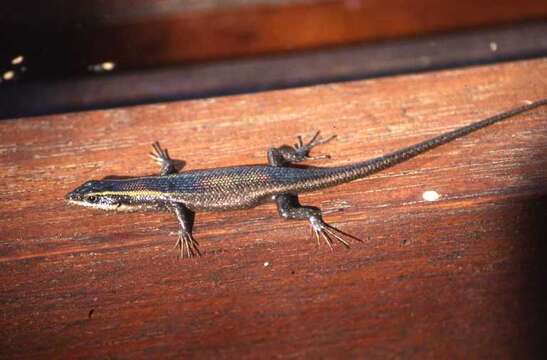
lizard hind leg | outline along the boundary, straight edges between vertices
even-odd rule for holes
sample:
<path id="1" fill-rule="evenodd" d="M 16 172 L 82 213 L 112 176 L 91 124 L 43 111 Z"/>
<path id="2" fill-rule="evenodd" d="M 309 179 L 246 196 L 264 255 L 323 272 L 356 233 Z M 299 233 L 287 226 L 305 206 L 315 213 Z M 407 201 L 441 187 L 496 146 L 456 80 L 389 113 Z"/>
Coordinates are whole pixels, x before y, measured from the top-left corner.
<path id="1" fill-rule="evenodd" d="M 362 242 L 362 240 L 335 227 L 327 223 L 319 216 L 312 216 L 308 219 L 310 223 L 311 228 L 315 235 L 317 240 L 321 237 L 325 240 L 325 242 L 331 249 L 334 242 L 333 239 L 338 241 L 347 248 L 351 248 L 348 240 L 354 240 Z"/>
<path id="2" fill-rule="evenodd" d="M 305 144 L 301 136 L 297 136 L 298 141 L 293 147 L 297 156 L 303 160 L 314 160 L 319 159 L 330 158 L 330 155 L 322 155 L 314 157 L 309 157 L 309 152 L 315 147 L 319 145 L 327 143 L 336 138 L 336 134 L 324 139 L 320 137 L 320 131 L 317 131 L 310 141 Z"/>
<path id="3" fill-rule="evenodd" d="M 301 136 L 297 136 L 297 142 L 292 146 L 284 145 L 277 148 L 270 148 L 268 151 L 268 163 L 272 166 L 286 166 L 292 163 L 297 163 L 306 160 L 330 159 L 329 155 L 310 156 L 309 154 L 312 148 L 319 145 L 327 143 L 337 136 L 333 135 L 327 138 L 323 139 L 319 136 L 321 132 L 317 131 L 310 141 L 305 144 Z"/>
<path id="4" fill-rule="evenodd" d="M 196 256 L 200 256 L 202 255 L 199 249 L 199 244 L 193 237 L 191 233 L 181 230 L 178 234 L 178 238 L 175 247 L 179 249 L 180 258 L 188 257 L 189 258 Z"/>
<path id="5" fill-rule="evenodd" d="M 168 206 L 177 218 L 180 228 L 177 241 L 174 248 L 179 248 L 181 258 L 187 257 L 190 258 L 196 256 L 201 256 L 202 254 L 199 249 L 199 244 L 192 235 L 192 230 L 194 218 L 194 213 L 181 204 L 177 203 L 172 203 Z"/>
<path id="6" fill-rule="evenodd" d="M 352 235 L 346 233 L 325 222 L 322 218 L 320 209 L 309 206 L 303 206 L 300 204 L 296 195 L 289 194 L 285 194 L 276 196 L 276 202 L 279 214 L 286 219 L 296 219 L 309 220 L 312 232 L 319 245 L 322 238 L 332 251 L 335 242 L 337 241 L 347 248 L 351 247 L 350 246 L 349 240 L 363 241 Z"/>

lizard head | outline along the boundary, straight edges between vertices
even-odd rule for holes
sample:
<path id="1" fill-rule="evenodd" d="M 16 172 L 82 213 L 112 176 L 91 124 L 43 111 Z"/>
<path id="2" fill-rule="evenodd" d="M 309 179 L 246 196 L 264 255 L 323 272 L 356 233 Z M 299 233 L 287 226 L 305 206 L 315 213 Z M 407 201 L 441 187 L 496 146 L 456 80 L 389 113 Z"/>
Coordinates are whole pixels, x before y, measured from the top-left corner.
<path id="1" fill-rule="evenodd" d="M 93 180 L 85 183 L 65 195 L 65 199 L 67 203 L 81 206 L 104 210 L 112 210 L 119 211 L 130 210 L 130 200 L 124 195 L 116 193 L 107 181 L 101 181 Z"/>

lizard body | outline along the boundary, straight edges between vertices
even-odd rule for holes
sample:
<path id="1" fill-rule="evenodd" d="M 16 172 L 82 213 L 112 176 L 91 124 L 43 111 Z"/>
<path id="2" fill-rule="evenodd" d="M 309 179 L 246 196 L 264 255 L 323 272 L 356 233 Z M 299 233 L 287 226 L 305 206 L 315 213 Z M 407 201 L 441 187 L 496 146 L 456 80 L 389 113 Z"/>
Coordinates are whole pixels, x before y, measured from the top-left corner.
<path id="1" fill-rule="evenodd" d="M 286 145 L 268 150 L 268 165 L 250 165 L 177 172 L 174 161 L 169 157 L 167 150 L 162 149 L 157 142 L 153 145 L 154 152 L 150 154 L 161 167 L 160 176 L 139 177 L 124 179 L 106 179 L 87 182 L 65 196 L 68 203 L 105 210 L 126 211 L 146 210 L 174 212 L 180 225 L 178 244 L 182 255 L 191 256 L 201 254 L 197 243 L 191 234 L 195 211 L 218 211 L 251 208 L 268 201 L 275 201 L 280 215 L 287 219 L 303 219 L 308 220 L 317 239 L 321 236 L 329 246 L 336 240 L 349 247 L 348 238 L 360 240 L 324 222 L 319 208 L 299 205 L 298 194 L 330 187 L 364 177 L 409 159 L 443 144 L 500 121 L 546 104 L 546 98 L 445 133 L 422 142 L 373 159 L 344 166 L 325 168 L 297 168 L 289 165 L 309 159 L 318 159 L 308 156 L 314 146 L 330 141 L 333 137 L 321 140 L 318 132 L 306 145 L 299 136 L 298 143 L 293 146 Z"/>

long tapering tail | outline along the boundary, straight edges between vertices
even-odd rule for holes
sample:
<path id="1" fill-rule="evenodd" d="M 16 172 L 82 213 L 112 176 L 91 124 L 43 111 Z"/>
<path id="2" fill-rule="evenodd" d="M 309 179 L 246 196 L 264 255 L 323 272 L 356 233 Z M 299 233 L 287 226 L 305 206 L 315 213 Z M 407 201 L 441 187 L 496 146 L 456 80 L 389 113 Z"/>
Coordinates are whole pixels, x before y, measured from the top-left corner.
<path id="1" fill-rule="evenodd" d="M 445 133 L 431 139 L 422 142 L 373 159 L 345 166 L 330 168 L 316 169 L 323 177 L 328 177 L 330 181 L 324 182 L 321 187 L 331 186 L 364 177 L 412 158 L 420 154 L 480 129 L 511 117 L 534 109 L 543 105 L 547 105 L 547 98 L 546 98 L 513 109 L 493 116 L 488 118 Z"/>

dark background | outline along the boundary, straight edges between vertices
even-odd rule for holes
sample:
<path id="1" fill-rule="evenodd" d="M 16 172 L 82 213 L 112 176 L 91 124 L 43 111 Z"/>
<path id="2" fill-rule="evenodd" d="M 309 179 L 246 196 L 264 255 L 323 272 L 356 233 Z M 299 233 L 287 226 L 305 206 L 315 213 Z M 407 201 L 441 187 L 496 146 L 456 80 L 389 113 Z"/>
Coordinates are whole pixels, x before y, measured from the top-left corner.
<path id="1" fill-rule="evenodd" d="M 542 56 L 547 52 L 546 28 L 547 2 L 540 0 L 513 1 L 463 0 L 455 2 L 428 0 L 271 1 L 267 0 L 197 1 L 166 0 L 162 1 L 55 1 L 46 2 L 24 1 L 4 1 L 0 16 L 0 73 L 12 72 L 0 84 L 0 118 L 82 110 L 177 99 L 195 98 L 394 74 L 497 61 Z M 24 56 L 23 63 L 13 65 L 12 59 Z"/>

